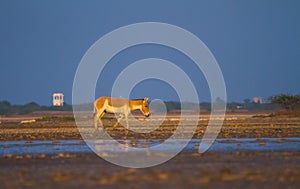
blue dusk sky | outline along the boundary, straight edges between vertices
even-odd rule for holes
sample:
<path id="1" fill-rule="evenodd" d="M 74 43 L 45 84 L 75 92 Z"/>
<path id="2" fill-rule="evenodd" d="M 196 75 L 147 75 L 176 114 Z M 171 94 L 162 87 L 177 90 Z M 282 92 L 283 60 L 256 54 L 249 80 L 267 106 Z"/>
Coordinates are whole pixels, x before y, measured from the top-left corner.
<path id="1" fill-rule="evenodd" d="M 103 36 L 111 31 L 123 26 L 140 22 L 162 22 L 178 26 L 193 33 L 206 44 L 215 57 L 223 73 L 226 85 L 228 101 L 236 101 L 241 102 L 245 99 L 257 96 L 266 98 L 272 95 L 281 93 L 300 94 L 300 1 L 294 0 L 267 0 L 235 1 L 231 0 L 223 1 L 177 1 L 173 0 L 157 1 L 123 1 L 31 0 L 26 1 L 8 0 L 0 0 L 0 100 L 7 100 L 14 104 L 24 104 L 33 101 L 43 105 L 51 105 L 52 92 L 63 92 L 67 103 L 71 104 L 73 79 L 81 59 L 90 46 Z M 172 62 L 182 68 L 190 77 L 196 87 L 200 97 L 200 101 L 210 101 L 210 94 L 206 81 L 202 74 L 189 59 L 179 52 L 167 47 L 156 45 L 140 45 L 124 50 L 111 59 L 103 71 L 103 75 L 99 77 L 96 90 L 96 96 L 109 95 L 113 82 L 119 73 L 130 64 L 140 59 L 149 58 L 161 58 Z M 147 96 L 153 99 L 158 98 L 165 100 L 178 100 L 176 90 L 166 83 L 152 79 L 141 82 L 133 89 L 131 97 L 136 98 Z"/>

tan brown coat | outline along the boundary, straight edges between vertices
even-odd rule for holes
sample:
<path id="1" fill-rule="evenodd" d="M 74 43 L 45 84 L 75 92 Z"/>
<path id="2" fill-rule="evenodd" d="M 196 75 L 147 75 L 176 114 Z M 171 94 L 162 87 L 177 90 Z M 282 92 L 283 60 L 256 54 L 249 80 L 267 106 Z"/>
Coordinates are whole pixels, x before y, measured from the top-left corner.
<path id="1" fill-rule="evenodd" d="M 125 116 L 127 129 L 129 128 L 128 117 L 129 113 L 134 110 L 140 110 L 147 118 L 150 114 L 150 113 L 148 105 L 148 98 L 146 97 L 143 99 L 129 100 L 125 98 L 119 98 L 103 97 L 99 97 L 94 103 L 94 113 L 95 111 L 94 125 L 95 129 L 98 129 L 98 126 L 97 122 L 98 120 L 102 127 L 103 125 L 101 119 L 105 114 L 106 113 L 112 113 L 119 114 L 120 116 L 116 123 L 114 124 L 113 128 L 115 128 L 119 123 L 124 116 Z"/>

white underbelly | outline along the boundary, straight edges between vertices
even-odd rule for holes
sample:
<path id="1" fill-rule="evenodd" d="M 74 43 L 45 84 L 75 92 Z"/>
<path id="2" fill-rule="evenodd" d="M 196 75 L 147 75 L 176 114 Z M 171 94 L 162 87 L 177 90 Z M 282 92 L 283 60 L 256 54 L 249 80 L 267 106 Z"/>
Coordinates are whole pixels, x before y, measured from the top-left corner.
<path id="1" fill-rule="evenodd" d="M 107 106 L 105 110 L 107 111 L 105 112 L 114 113 L 127 113 L 128 109 L 126 106 L 118 107 Z"/>

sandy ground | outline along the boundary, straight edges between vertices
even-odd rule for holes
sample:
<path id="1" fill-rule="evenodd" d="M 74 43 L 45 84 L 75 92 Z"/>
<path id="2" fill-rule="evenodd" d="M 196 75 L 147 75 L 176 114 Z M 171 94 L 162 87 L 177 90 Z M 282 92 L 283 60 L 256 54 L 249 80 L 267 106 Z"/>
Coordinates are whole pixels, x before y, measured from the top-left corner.
<path id="1" fill-rule="evenodd" d="M 227 115 L 220 132 L 217 138 L 260 138 L 264 137 L 269 138 L 300 137 L 300 117 L 267 117 L 262 116 L 254 117 L 247 115 L 242 116 L 234 115 Z M 59 140 L 82 139 L 78 129 L 74 121 L 62 121 L 59 119 L 55 119 L 48 121 L 36 121 L 35 123 L 21 124 L 20 120 L 29 120 L 33 117 L 28 118 L 24 117 L 19 117 L 15 118 L 11 118 L 8 120 L 3 119 L 2 123 L 0 125 L 0 141 L 31 140 Z M 152 132 L 139 134 L 131 131 L 127 133 L 125 128 L 121 125 L 114 129 L 112 129 L 112 125 L 115 123 L 115 119 L 104 119 L 105 130 L 114 138 L 119 139 L 139 139 L 143 138 L 148 139 L 165 139 L 171 136 L 176 129 L 179 121 L 176 117 L 170 117 L 162 122 L 161 126 L 156 129 Z M 200 118 L 197 129 L 194 132 L 194 138 L 202 138 L 208 124 L 207 117 Z M 155 121 L 151 122 L 139 122 L 133 119 L 132 118 L 130 126 L 133 127 L 145 128 L 157 123 Z M 186 129 L 187 133 L 191 132 L 187 124 Z M 185 135 L 183 131 L 182 135 L 183 139 Z M 124 121 L 120 124 L 125 124 Z"/>
<path id="2" fill-rule="evenodd" d="M 241 152 L 235 153 L 206 153 L 202 155 L 197 153 L 184 153 L 159 166 L 143 169 L 123 168 L 109 163 L 93 154 L 38 156 L 29 158 L 24 156 L 0 159 L 0 188 L 229 188 L 299 188 L 300 184 L 300 152 Z"/>
<path id="3" fill-rule="evenodd" d="M 29 155 L 31 154 L 4 156 L 0 158 L 0 188 L 167 188 L 252 188 L 300 188 L 300 150 L 295 152 L 284 151 L 280 152 L 235 152 L 231 153 L 209 152 L 203 154 L 195 153 L 182 153 L 164 164 L 145 169 L 122 168 L 107 162 L 94 154 L 57 154 L 49 155 L 43 154 Z M 243 116 L 236 119 L 229 119 L 225 121 L 218 138 L 259 138 L 266 137 L 271 138 L 300 137 L 300 117 L 276 117 L 260 116 L 254 118 L 250 116 Z M 13 119 L 6 122 L 2 121 L 0 125 L 0 141 L 35 140 L 82 139 L 74 122 L 70 121 L 38 121 L 34 123 L 22 124 Z M 115 121 L 108 118 L 105 122 L 107 131 L 116 138 L 128 139 L 141 138 L 166 138 L 176 129 L 177 119 L 165 121 L 163 125 L 153 132 L 146 134 L 137 134 L 130 132 L 125 136 L 125 129 L 121 126 L 112 131 L 111 126 Z M 207 120 L 201 120 L 193 138 L 202 138 L 207 124 Z"/>

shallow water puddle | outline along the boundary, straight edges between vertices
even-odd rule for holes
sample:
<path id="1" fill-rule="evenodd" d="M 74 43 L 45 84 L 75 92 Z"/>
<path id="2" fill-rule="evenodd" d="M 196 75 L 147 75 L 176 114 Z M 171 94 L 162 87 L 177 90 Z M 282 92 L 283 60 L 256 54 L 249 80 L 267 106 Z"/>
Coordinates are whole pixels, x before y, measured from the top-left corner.
<path id="1" fill-rule="evenodd" d="M 0 156 L 10 154 L 14 155 L 33 154 L 47 154 L 70 153 L 92 153 L 92 151 L 83 140 L 68 140 L 46 141 L 40 141 L 37 140 L 33 141 L 16 141 L 0 142 Z M 230 152 L 243 151 L 243 152 L 250 151 L 300 151 L 300 138 L 262 138 L 258 139 L 254 138 L 229 138 L 227 139 L 217 139 L 207 151 L 214 152 Z M 184 139 L 161 141 L 163 140 L 153 140 L 149 141 L 142 139 L 132 140 L 118 141 L 121 146 L 133 147 L 137 151 L 141 148 L 147 148 L 161 144 L 163 142 L 165 142 L 163 147 L 157 148 L 154 151 L 149 148 L 150 152 L 159 152 L 170 153 L 177 149 L 178 146 L 187 142 L 188 140 Z M 101 140 L 95 141 L 87 141 L 88 144 L 103 153 L 119 153 L 119 147 L 115 145 L 115 141 Z M 184 149 L 183 152 L 197 152 L 201 139 L 192 139 Z"/>

